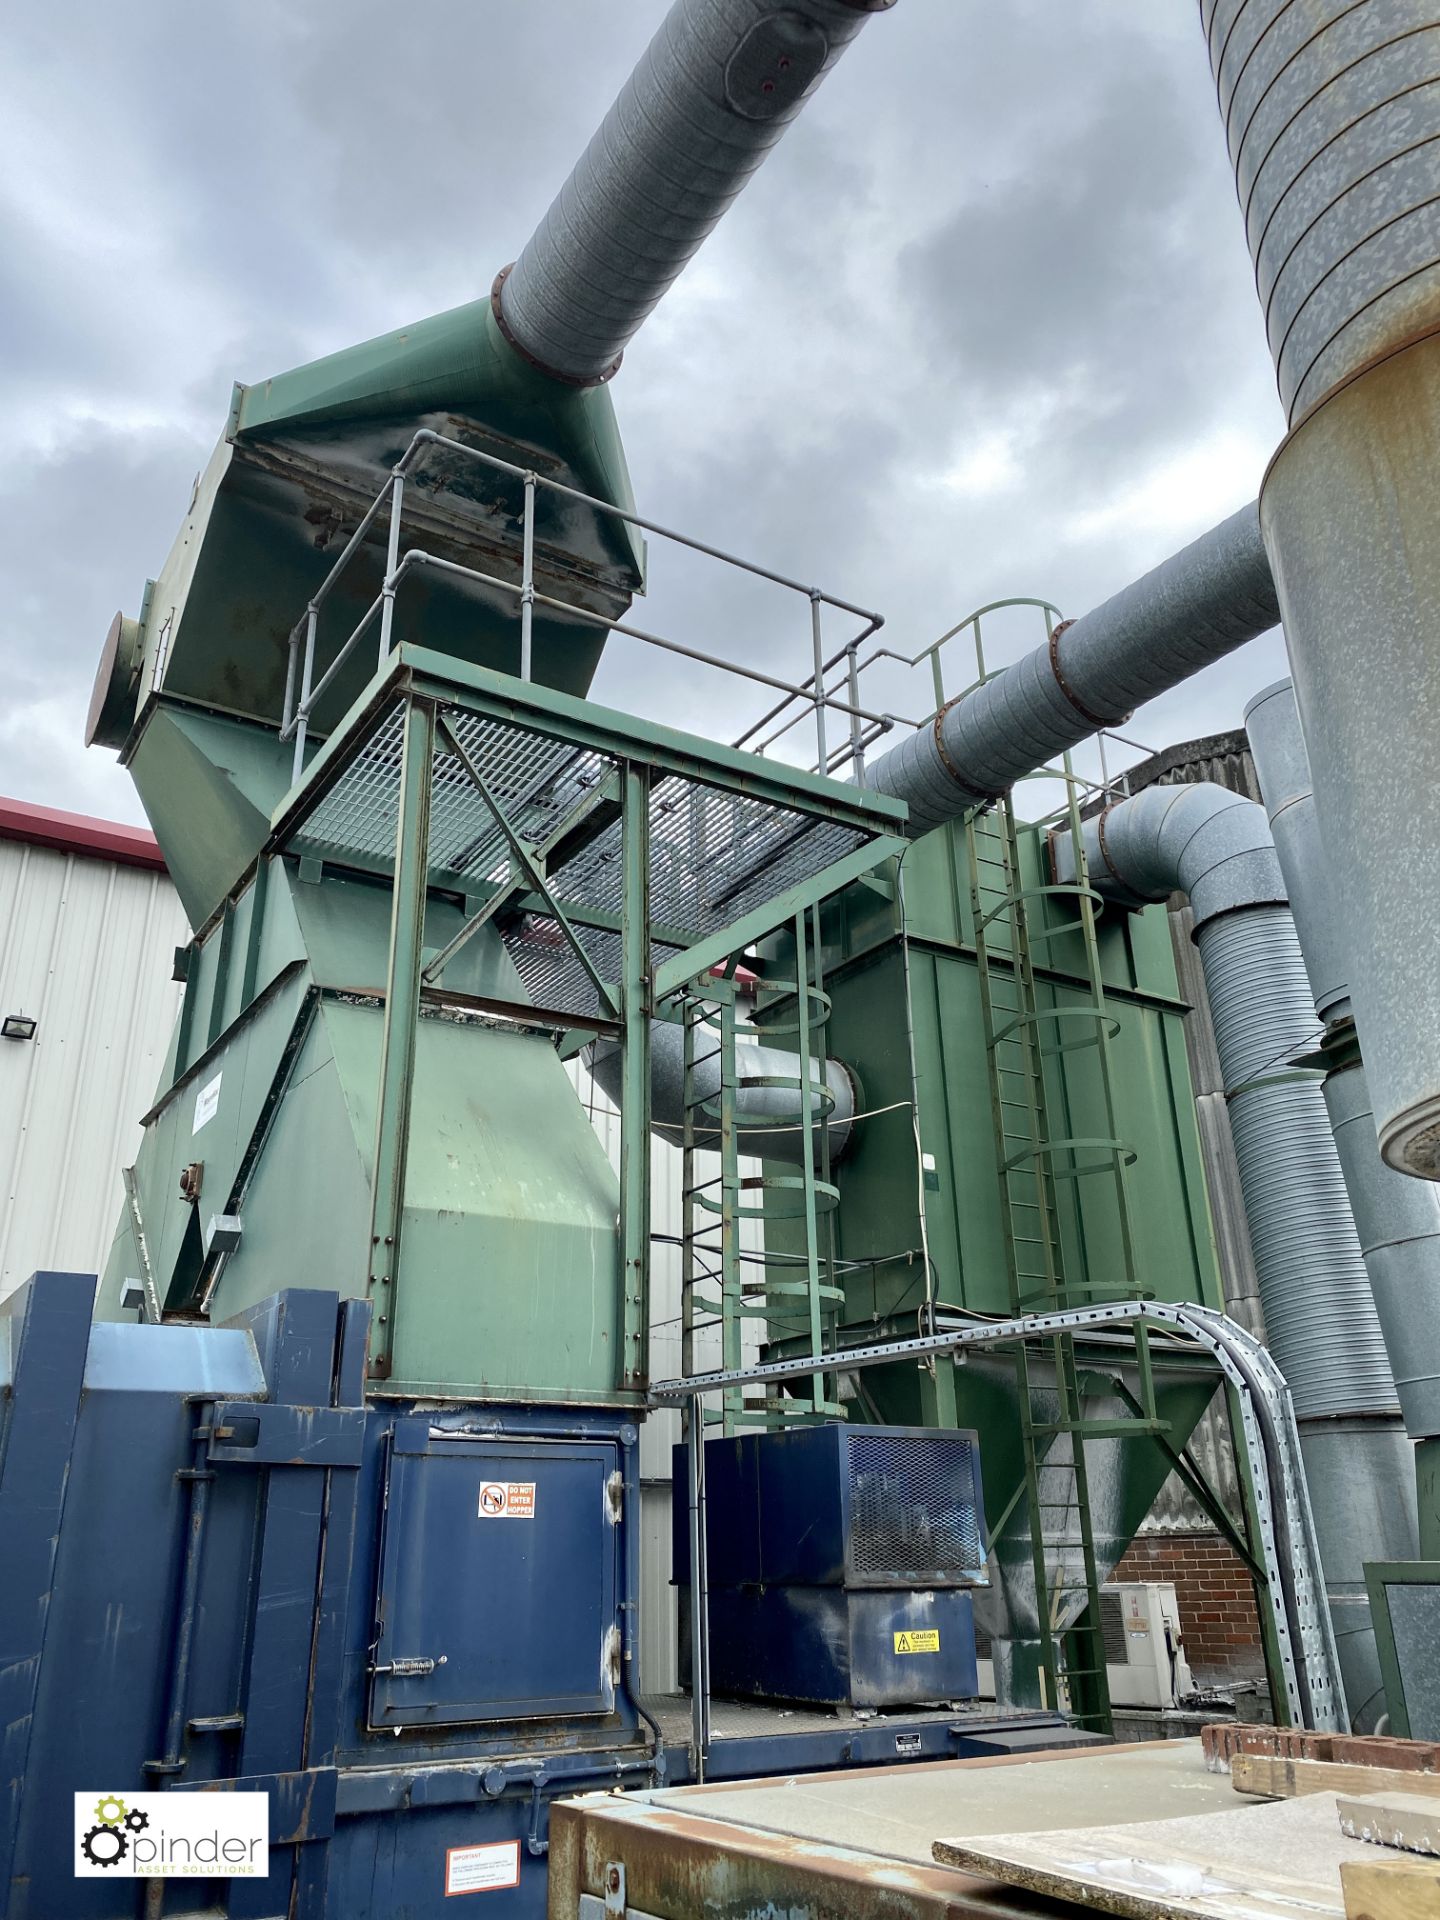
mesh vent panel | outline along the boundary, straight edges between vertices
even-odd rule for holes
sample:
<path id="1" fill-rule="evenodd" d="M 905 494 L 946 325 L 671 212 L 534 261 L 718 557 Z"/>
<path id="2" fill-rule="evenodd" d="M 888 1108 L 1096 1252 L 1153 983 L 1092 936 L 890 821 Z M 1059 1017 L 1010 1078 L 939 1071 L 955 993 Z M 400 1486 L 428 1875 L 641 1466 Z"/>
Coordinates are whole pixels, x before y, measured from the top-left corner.
<path id="1" fill-rule="evenodd" d="M 958 1435 L 908 1436 L 856 1429 L 849 1434 L 852 1523 L 851 1556 L 855 1574 L 872 1577 L 885 1576 L 938 1583 L 977 1572 L 983 1562 L 980 1518 L 976 1508 L 972 1442 Z"/>
<path id="2" fill-rule="evenodd" d="M 1122 1596 L 1118 1593 L 1102 1591 L 1099 1596 L 1100 1608 L 1100 1621 L 1107 1664 L 1121 1665 L 1128 1664 L 1129 1651 L 1125 1625 Z"/>

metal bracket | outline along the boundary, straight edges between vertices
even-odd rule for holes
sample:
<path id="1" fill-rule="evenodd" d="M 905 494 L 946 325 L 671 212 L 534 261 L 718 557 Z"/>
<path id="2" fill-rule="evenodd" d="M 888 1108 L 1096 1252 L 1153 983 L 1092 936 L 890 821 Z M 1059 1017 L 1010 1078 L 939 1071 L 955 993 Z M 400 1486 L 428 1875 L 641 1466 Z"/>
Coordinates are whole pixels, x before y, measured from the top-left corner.
<path id="1" fill-rule="evenodd" d="M 270 1846 L 277 1847 L 333 1838 L 335 1827 L 335 1813 L 339 1774 L 336 1768 L 323 1766 L 295 1772 L 250 1775 L 213 1781 L 174 1781 L 167 1789 L 172 1793 L 264 1792 L 269 1798 Z"/>
<path id="2" fill-rule="evenodd" d="M 253 1401 L 235 1401 L 218 1403 L 213 1417 L 213 1432 L 207 1449 L 209 1461 L 251 1465 L 274 1465 L 355 1468 L 361 1464 L 365 1425 L 365 1410 L 281 1404 Z"/>
<path id="3" fill-rule="evenodd" d="M 623 1862 L 607 1862 L 604 1874 L 604 1913 L 613 1920 L 623 1920 L 626 1912 L 626 1874 Z"/>

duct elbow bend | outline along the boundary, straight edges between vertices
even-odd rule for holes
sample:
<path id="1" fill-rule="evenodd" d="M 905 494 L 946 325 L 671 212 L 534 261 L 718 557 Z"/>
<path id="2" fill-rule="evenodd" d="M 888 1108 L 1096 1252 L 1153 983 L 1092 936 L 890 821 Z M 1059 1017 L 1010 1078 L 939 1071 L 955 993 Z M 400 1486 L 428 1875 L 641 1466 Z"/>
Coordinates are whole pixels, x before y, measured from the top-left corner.
<path id="1" fill-rule="evenodd" d="M 796 1164 L 803 1162 L 804 1109 L 799 1099 L 798 1055 L 748 1039 L 737 1046 L 735 1116 L 742 1152 L 761 1158 Z M 678 1146 L 683 1138 L 686 1110 L 683 1030 L 677 1024 L 658 1020 L 651 1023 L 651 1129 L 658 1137 Z M 827 1124 L 829 1164 L 838 1164 L 852 1146 L 860 1103 L 858 1083 L 850 1067 L 832 1058 L 811 1061 L 811 1127 Z M 700 1046 L 693 1068 L 694 1144 L 707 1150 L 719 1148 L 720 1059 L 718 1045 Z M 622 1088 L 622 1043 L 607 1039 L 595 1042 L 585 1055 L 593 1080 L 616 1106 L 620 1105 Z"/>
<path id="2" fill-rule="evenodd" d="M 1150 787 L 1084 823 L 1082 836 L 1089 883 L 1105 897 L 1129 907 L 1162 900 L 1178 890 L 1189 897 L 1198 929 L 1223 914 L 1260 906 L 1288 906 L 1288 897 L 1264 807 L 1213 782 Z M 1061 880 L 1074 879 L 1076 864 L 1068 833 L 1055 840 L 1056 872 Z"/>

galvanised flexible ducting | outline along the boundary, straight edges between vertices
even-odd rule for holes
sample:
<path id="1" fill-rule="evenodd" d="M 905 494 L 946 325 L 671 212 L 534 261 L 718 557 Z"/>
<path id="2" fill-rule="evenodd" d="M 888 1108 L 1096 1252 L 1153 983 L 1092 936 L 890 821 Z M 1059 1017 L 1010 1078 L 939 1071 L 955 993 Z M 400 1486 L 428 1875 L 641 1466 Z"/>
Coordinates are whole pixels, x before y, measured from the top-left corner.
<path id="1" fill-rule="evenodd" d="M 1310 767 L 1291 682 L 1285 679 L 1265 688 L 1248 702 L 1244 711 L 1248 740 L 1296 926 L 1318 1021 L 1326 1025 L 1352 1017 L 1348 983 L 1349 963 L 1344 940 L 1344 917 L 1330 896 L 1329 877 L 1314 806 Z"/>
<path id="2" fill-rule="evenodd" d="M 1350 1027 L 1343 915 L 1331 891 L 1332 876 L 1314 811 L 1307 754 L 1291 683 L 1285 680 L 1259 694 L 1246 708 L 1247 728 L 1319 1015 L 1328 1025 L 1326 1052 L 1333 1061 L 1324 1084 L 1324 1094 L 1407 1431 L 1423 1447 L 1440 1436 L 1440 1193 L 1433 1184 L 1403 1177 L 1385 1165 L 1379 1154 L 1365 1068 Z M 1420 1549 L 1427 1556 L 1440 1551 L 1440 1509 L 1421 1498 Z"/>
<path id="3" fill-rule="evenodd" d="M 1151 787 L 1086 823 L 1085 838 L 1090 881 L 1100 892 L 1129 904 L 1160 900 L 1179 889 L 1190 898 L 1230 1111 L 1270 1345 L 1290 1384 L 1298 1417 L 1394 1411 L 1395 1393 L 1322 1100 L 1318 1073 L 1293 1069 L 1291 1059 L 1312 1047 L 1318 1035 L 1296 932 L 1264 808 L 1224 788 L 1207 783 Z M 1067 838 L 1057 843 L 1057 857 L 1071 862 Z"/>
<path id="4" fill-rule="evenodd" d="M 1396 1394 L 1317 1074 L 1290 1068 L 1289 1059 L 1315 1042 L 1316 1031 L 1293 919 L 1285 905 L 1225 914 L 1196 929 L 1221 1061 L 1270 1345 L 1292 1389 L 1298 1418 L 1394 1410 Z"/>
<path id="5" fill-rule="evenodd" d="M 803 1157 L 798 1054 L 744 1040 L 736 1046 L 736 1123 L 741 1132 L 740 1150 L 747 1155 L 799 1165 Z M 656 1020 L 651 1024 L 651 1129 L 673 1144 L 680 1144 L 684 1123 L 684 1038 L 680 1025 Z M 708 1149 L 718 1148 L 721 1135 L 713 1123 L 719 1115 L 720 1061 L 718 1036 L 705 1028 L 696 1040 L 693 1097 L 701 1103 L 695 1114 L 695 1144 Z M 833 1059 L 824 1062 L 824 1080 L 830 1096 L 828 1147 L 832 1164 L 839 1162 L 849 1143 L 856 1110 L 855 1083 L 843 1063 Z M 598 1041 L 587 1053 L 587 1063 L 599 1087 L 619 1106 L 623 1059 L 618 1041 Z M 811 1059 L 811 1082 L 818 1088 L 822 1083 L 820 1061 Z M 820 1100 L 811 1119 L 818 1124 Z M 757 1084 L 770 1081 L 789 1082 L 781 1085 Z"/>
<path id="6" fill-rule="evenodd" d="M 1201 0 L 1201 10 L 1277 375 L 1293 429 L 1264 482 L 1261 510 L 1314 778 L 1316 809 L 1351 941 L 1350 987 L 1386 1161 L 1404 1172 L 1440 1178 L 1440 1022 L 1433 1017 L 1433 906 L 1440 889 L 1440 503 L 1433 477 L 1440 462 L 1440 10 L 1433 0 Z"/>
<path id="7" fill-rule="evenodd" d="M 624 348 L 872 13 L 888 9 L 895 0 L 677 0 L 518 260 L 496 283 L 495 309 L 502 328 L 522 353 L 548 373 L 575 384 L 593 384 L 613 374 Z"/>
<path id="8" fill-rule="evenodd" d="M 1177 889 L 1189 895 L 1226 1091 L 1239 1173 L 1270 1347 L 1292 1390 L 1352 1720 L 1366 1726 L 1384 1706 L 1364 1583 L 1363 1563 L 1413 1550 L 1414 1509 L 1407 1449 L 1396 1411 L 1396 1392 L 1317 1075 L 1290 1064 L 1316 1040 L 1316 1026 L 1298 940 L 1265 812 L 1257 804 L 1214 784 L 1151 787 L 1086 824 L 1084 838 L 1091 885 L 1126 904 L 1163 899 Z M 1073 851 L 1065 838 L 1056 843 L 1062 878 L 1074 875 Z"/>
<path id="9" fill-rule="evenodd" d="M 952 704 L 870 767 L 866 785 L 908 802 L 911 832 L 922 833 L 1009 789 L 1015 781 L 1103 726 L 1121 722 L 1137 707 L 1274 626 L 1280 617 L 1254 504 L 1241 510 L 1088 614 L 1057 631 L 1054 639 Z"/>

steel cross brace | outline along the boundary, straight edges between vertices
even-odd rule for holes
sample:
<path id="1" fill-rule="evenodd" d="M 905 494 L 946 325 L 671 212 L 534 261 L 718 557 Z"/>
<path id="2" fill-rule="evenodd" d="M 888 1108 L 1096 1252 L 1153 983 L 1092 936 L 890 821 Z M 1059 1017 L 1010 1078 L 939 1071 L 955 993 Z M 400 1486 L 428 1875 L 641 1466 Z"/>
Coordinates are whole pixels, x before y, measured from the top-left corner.
<path id="1" fill-rule="evenodd" d="M 543 899 L 596 990 L 602 1008 L 618 1017 L 620 1010 L 610 986 L 603 980 L 575 931 L 564 909 L 551 891 L 534 851 L 515 830 L 473 758 L 451 727 L 446 716 L 439 722 L 439 730 L 445 743 L 459 761 L 494 817 L 516 863 L 531 889 Z M 487 917 L 486 908 L 493 908 L 496 895 L 480 912 Z"/>
<path id="2" fill-rule="evenodd" d="M 528 878 L 517 857 L 516 868 L 423 970 L 423 979 L 428 983 L 437 982 L 451 960 L 483 927 L 506 907 L 523 901 Z M 591 791 L 538 842 L 519 841 L 528 851 L 535 871 L 543 871 L 548 856 L 596 812 L 616 805 L 619 795 L 618 775 L 612 774 Z M 542 892 L 541 899 L 553 912 L 556 906 L 548 892 Z M 456 744 L 448 726 L 442 729 L 449 744 Z M 501 833 L 508 832 L 502 822 Z"/>

